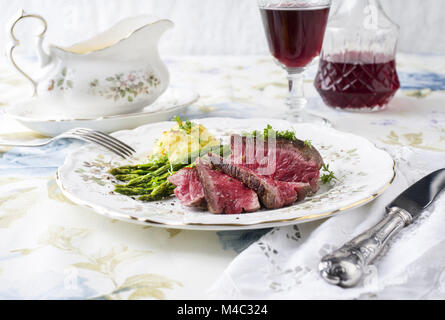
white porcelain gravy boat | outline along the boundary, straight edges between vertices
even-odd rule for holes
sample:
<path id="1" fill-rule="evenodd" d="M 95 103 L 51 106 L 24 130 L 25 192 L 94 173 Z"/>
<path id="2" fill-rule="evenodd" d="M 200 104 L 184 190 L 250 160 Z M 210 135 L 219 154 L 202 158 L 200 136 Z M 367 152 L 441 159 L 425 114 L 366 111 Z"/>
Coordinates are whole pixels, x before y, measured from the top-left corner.
<path id="1" fill-rule="evenodd" d="M 175 25 L 169 20 L 159 20 L 154 22 L 149 16 L 140 16 L 123 20 L 107 31 L 88 41 L 64 48 L 53 45 L 49 45 L 46 51 L 43 46 L 44 39 L 48 27 L 45 19 L 39 15 L 27 14 L 22 10 L 11 22 L 10 28 L 11 44 L 8 50 L 8 55 L 13 66 L 32 83 L 34 90 L 34 99 L 40 99 L 56 113 L 68 118 L 91 118 L 131 113 L 136 112 L 153 103 L 168 88 L 170 77 L 166 66 L 161 60 L 158 50 L 158 44 L 161 37 L 166 31 Z M 27 18 L 39 19 L 43 24 L 44 29 L 37 39 L 37 51 L 44 75 L 35 80 L 24 71 L 16 62 L 14 55 L 15 48 L 19 46 L 20 42 L 15 33 L 15 28 L 18 22 Z"/>

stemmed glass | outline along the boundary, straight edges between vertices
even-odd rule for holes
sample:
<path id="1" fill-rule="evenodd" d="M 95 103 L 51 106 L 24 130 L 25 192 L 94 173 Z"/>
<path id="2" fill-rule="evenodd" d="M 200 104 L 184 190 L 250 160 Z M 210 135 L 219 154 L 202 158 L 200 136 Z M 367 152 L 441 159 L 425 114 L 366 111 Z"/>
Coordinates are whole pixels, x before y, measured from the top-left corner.
<path id="1" fill-rule="evenodd" d="M 317 116 L 307 113 L 304 109 L 307 103 L 304 93 L 304 73 L 307 67 L 319 56 L 321 52 L 332 0 L 257 0 L 260 10 L 270 50 L 277 63 L 287 71 L 289 84 L 289 94 L 286 102 L 288 109 L 285 116 L 295 122 L 304 122 L 330 124 L 327 120 Z"/>

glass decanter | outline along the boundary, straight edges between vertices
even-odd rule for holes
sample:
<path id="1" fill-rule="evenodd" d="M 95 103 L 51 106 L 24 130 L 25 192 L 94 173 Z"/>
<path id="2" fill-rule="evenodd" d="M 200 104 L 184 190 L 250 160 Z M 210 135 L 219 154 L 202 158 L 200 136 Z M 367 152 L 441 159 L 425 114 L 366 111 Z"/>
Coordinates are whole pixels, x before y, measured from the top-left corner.
<path id="1" fill-rule="evenodd" d="M 400 83 L 396 69 L 396 54 L 399 31 L 399 26 L 390 19 L 383 10 L 379 0 L 341 0 L 328 25 L 326 33 L 318 71 L 315 81 L 315 87 L 328 106 L 349 111 L 371 112 L 385 109 L 400 87 Z"/>

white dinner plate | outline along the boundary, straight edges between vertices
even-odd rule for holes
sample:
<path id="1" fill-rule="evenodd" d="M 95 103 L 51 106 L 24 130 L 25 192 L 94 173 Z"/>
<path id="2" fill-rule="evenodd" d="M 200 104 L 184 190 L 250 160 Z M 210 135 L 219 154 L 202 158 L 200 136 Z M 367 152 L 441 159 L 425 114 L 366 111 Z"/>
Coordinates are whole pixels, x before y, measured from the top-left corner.
<path id="1" fill-rule="evenodd" d="M 373 200 L 384 192 L 393 182 L 395 175 L 393 159 L 384 151 L 377 148 L 369 141 L 359 136 L 341 132 L 331 128 L 308 124 L 292 124 L 284 120 L 268 119 L 253 119 L 243 120 L 227 118 L 209 118 L 195 121 L 204 125 L 215 135 L 227 141 L 231 134 L 264 129 L 269 123 L 277 130 L 294 130 L 301 140 L 311 140 L 313 145 L 319 150 L 323 157 L 338 178 L 331 186 L 324 185 L 316 195 L 292 206 L 276 210 L 263 210 L 253 213 L 237 215 L 214 215 L 206 211 L 201 211 L 183 207 L 176 198 L 152 203 L 144 203 L 125 196 L 113 193 L 113 178 L 108 172 L 111 168 L 144 161 L 160 134 L 174 125 L 171 121 L 148 125 L 129 131 L 118 132 L 114 135 L 135 148 L 138 152 L 134 159 L 124 160 L 106 151 L 91 145 L 85 146 L 68 156 L 64 165 L 58 170 L 57 177 L 58 184 L 66 197 L 78 204 L 92 209 L 111 218 L 134 223 L 159 227 L 201 230 L 230 230 L 267 228 L 301 223 L 326 218 L 363 205 Z"/>
<path id="2" fill-rule="evenodd" d="M 171 120 L 173 116 L 183 113 L 187 108 L 199 99 L 199 95 L 193 91 L 182 89 L 169 88 L 155 103 L 136 113 L 110 116 L 92 119 L 66 119 L 62 116 L 59 116 L 52 111 L 46 110 L 44 105 L 37 100 L 24 101 L 10 107 L 4 109 L 4 113 L 11 118 L 15 119 L 26 127 L 41 134 L 52 137 L 74 128 L 88 128 L 101 131 L 107 133 L 115 132 L 120 130 L 133 129 L 145 124 Z"/>

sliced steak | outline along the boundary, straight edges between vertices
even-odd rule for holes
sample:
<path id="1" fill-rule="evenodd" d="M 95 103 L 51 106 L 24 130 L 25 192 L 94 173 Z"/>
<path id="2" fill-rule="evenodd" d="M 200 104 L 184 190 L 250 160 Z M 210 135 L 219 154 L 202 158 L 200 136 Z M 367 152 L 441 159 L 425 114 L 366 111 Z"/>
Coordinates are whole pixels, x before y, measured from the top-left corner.
<path id="1" fill-rule="evenodd" d="M 312 194 L 312 189 L 309 183 L 290 182 L 275 180 L 273 178 L 257 174 L 254 170 L 242 165 L 236 164 L 233 157 L 231 157 L 224 159 L 217 155 L 210 154 L 209 159 L 214 166 L 220 169 L 226 174 L 244 183 L 244 185 L 255 191 L 258 195 L 263 205 L 269 209 L 276 209 L 291 205 L 298 201 L 304 200 L 308 195 Z"/>
<path id="2" fill-rule="evenodd" d="M 271 145 L 264 141 L 259 139 L 243 137 L 234 134 L 231 138 L 231 146 L 234 162 L 251 171 L 262 176 L 270 177 L 274 180 L 287 182 L 310 183 L 313 194 L 319 190 L 319 184 L 320 170 L 323 164 L 323 160 L 319 152 L 313 147 L 307 145 L 301 140 L 294 141 L 283 139 L 276 139 L 276 143 Z"/>
<path id="3" fill-rule="evenodd" d="M 248 188 L 241 182 L 220 171 L 215 169 L 208 160 L 200 158 L 196 162 L 196 170 L 197 168 L 199 178 L 202 184 L 209 211 L 215 214 L 239 214 L 243 212 L 254 212 L 260 209 L 260 205 L 257 194 L 252 190 Z"/>
<path id="4" fill-rule="evenodd" d="M 176 196 L 184 206 L 191 207 L 203 208 L 203 209 L 207 208 L 207 204 L 205 198 L 204 191 L 201 182 L 200 182 L 196 168 L 185 168 L 173 175 L 168 178 L 168 181 L 178 187 L 174 190 Z"/>

